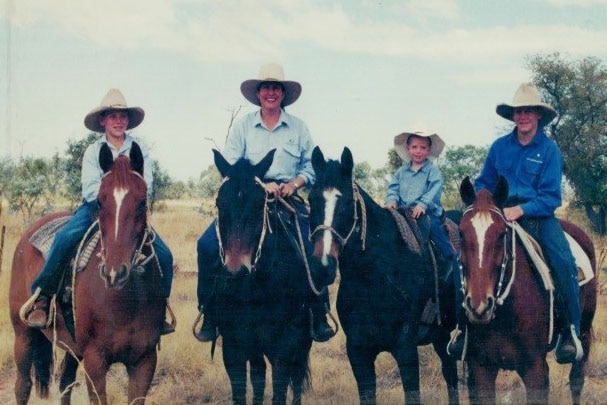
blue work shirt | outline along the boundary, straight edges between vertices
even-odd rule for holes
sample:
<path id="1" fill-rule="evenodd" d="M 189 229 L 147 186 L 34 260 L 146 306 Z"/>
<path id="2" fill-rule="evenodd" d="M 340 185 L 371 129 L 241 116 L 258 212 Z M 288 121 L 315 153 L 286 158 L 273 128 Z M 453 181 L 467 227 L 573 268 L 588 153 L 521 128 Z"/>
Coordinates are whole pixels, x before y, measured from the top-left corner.
<path id="1" fill-rule="evenodd" d="M 108 144 L 115 160 L 120 155 L 129 156 L 131 147 L 135 139 L 128 134 L 125 135 L 125 139 L 120 149 L 116 149 L 114 145 L 108 142 L 105 134 L 103 134 L 93 143 L 86 148 L 83 156 L 81 173 L 82 191 L 83 199 L 87 202 L 91 202 L 97 199 L 98 194 L 102 178 L 104 174 L 99 162 L 99 153 L 103 144 Z M 141 143 L 138 143 L 142 152 L 144 160 L 144 171 L 143 175 L 147 185 L 147 192 L 148 198 L 152 196 L 153 183 L 152 163 L 148 152 Z"/>
<path id="2" fill-rule="evenodd" d="M 524 212 L 524 216 L 529 218 L 552 216 L 562 202 L 561 188 L 563 159 L 561 152 L 555 142 L 548 138 L 542 129 L 538 129 L 537 133 L 529 144 L 523 145 L 518 141 L 515 128 L 512 132 L 497 139 L 491 146 L 483 168 L 475 183 L 475 187 L 477 191 L 483 188 L 494 191 L 499 175 L 504 176 L 508 182 L 509 190 L 506 206 L 520 205 Z"/>
<path id="3" fill-rule="evenodd" d="M 274 129 L 270 131 L 263 123 L 260 110 L 246 115 L 235 124 L 223 150 L 223 156 L 232 165 L 241 158 L 245 158 L 256 164 L 260 162 L 270 150 L 277 149 L 272 164 L 264 178 L 287 182 L 298 176 L 305 178 L 307 186 L 313 184 L 315 180 L 315 174 L 312 167 L 311 157 L 314 144 L 307 125 L 300 119 L 282 110 L 280 117 Z"/>
<path id="4" fill-rule="evenodd" d="M 417 172 L 411 168 L 411 162 L 404 165 L 399 168 L 394 175 L 392 180 L 388 186 L 385 202 L 392 202 L 396 203 L 397 207 L 415 207 L 417 204 L 423 207 L 428 215 L 441 216 L 443 212 L 441 201 L 444 180 L 438 167 L 429 160 L 427 159 Z"/>

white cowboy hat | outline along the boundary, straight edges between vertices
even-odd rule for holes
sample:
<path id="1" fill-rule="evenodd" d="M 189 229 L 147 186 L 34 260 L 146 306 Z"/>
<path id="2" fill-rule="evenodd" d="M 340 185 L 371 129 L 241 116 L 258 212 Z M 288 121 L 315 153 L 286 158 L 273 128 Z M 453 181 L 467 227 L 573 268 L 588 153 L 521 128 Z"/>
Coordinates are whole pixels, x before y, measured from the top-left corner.
<path id="1" fill-rule="evenodd" d="M 534 85 L 530 83 L 522 83 L 519 87 L 514 95 L 513 100 L 511 105 L 504 103 L 498 104 L 496 108 L 496 113 L 502 117 L 511 121 L 513 120 L 514 109 L 520 107 L 535 107 L 541 110 L 541 114 L 542 116 L 539 122 L 539 126 L 543 127 L 552 121 L 557 115 L 557 113 L 552 106 L 541 101 L 539 93 Z"/>
<path id="2" fill-rule="evenodd" d="M 284 72 L 282 66 L 274 63 L 269 63 L 262 65 L 259 71 L 258 79 L 245 80 L 240 86 L 241 92 L 247 100 L 256 105 L 260 106 L 260 102 L 256 94 L 260 84 L 264 82 L 277 82 L 281 83 L 285 91 L 284 98 L 282 104 L 283 107 L 287 106 L 295 102 L 301 94 L 302 88 L 299 82 L 284 80 Z"/>
<path id="3" fill-rule="evenodd" d="M 444 148 L 445 144 L 438 134 L 426 134 L 422 132 L 404 132 L 394 137 L 394 147 L 397 153 L 403 161 L 403 162 L 408 163 L 411 159 L 409 155 L 406 150 L 407 142 L 408 138 L 413 135 L 425 138 L 429 138 L 431 141 L 431 146 L 429 154 L 427 159 L 433 160 L 437 158 L 440 154 Z"/>
<path id="4" fill-rule="evenodd" d="M 102 133 L 105 132 L 105 128 L 100 124 L 100 115 L 104 112 L 110 110 L 123 110 L 127 112 L 129 116 L 129 122 L 127 130 L 137 127 L 143 120 L 145 114 L 143 109 L 139 107 L 128 107 L 125 98 L 119 89 L 110 89 L 101 101 L 100 106 L 95 108 L 87 114 L 84 120 L 85 127 L 93 131 Z"/>

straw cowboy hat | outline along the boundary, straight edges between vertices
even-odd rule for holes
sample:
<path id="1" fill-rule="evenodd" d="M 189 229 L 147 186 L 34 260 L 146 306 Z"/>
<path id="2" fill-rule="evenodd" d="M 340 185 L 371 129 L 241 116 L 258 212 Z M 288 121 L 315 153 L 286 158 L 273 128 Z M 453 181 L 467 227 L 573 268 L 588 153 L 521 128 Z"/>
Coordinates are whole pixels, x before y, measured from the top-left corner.
<path id="1" fill-rule="evenodd" d="M 84 120 L 85 127 L 93 131 L 102 133 L 105 132 L 105 128 L 100 124 L 100 117 L 102 113 L 111 110 L 123 110 L 128 113 L 129 119 L 127 130 L 137 127 L 143 121 L 145 113 L 143 109 L 138 107 L 128 107 L 125 98 L 119 89 L 110 89 L 101 101 L 100 106 L 95 108 L 87 114 Z"/>
<path id="2" fill-rule="evenodd" d="M 406 150 L 406 145 L 408 138 L 412 135 L 418 136 L 424 138 L 429 138 L 431 141 L 431 146 L 429 154 L 427 159 L 433 160 L 437 158 L 440 154 L 444 148 L 445 144 L 438 134 L 426 134 L 422 132 L 404 132 L 394 137 L 394 147 L 397 153 L 403 161 L 403 162 L 408 163 L 411 159 L 409 155 Z"/>
<path id="3" fill-rule="evenodd" d="M 557 113 L 553 107 L 541 101 L 539 93 L 534 85 L 530 83 L 522 83 L 519 87 L 514 95 L 513 100 L 511 105 L 504 103 L 498 104 L 496 108 L 496 113 L 502 117 L 511 121 L 513 120 L 514 109 L 520 107 L 537 107 L 541 112 L 542 117 L 539 122 L 539 126 L 543 127 L 552 121 L 557 115 Z"/>
<path id="4" fill-rule="evenodd" d="M 260 102 L 256 94 L 260 84 L 264 82 L 276 82 L 281 83 L 285 90 L 284 98 L 282 103 L 282 107 L 285 107 L 295 102 L 300 96 L 302 88 L 299 82 L 284 80 L 284 72 L 282 66 L 274 63 L 269 63 L 261 66 L 259 72 L 258 79 L 245 80 L 240 86 L 241 92 L 247 100 L 256 105 L 260 106 Z"/>

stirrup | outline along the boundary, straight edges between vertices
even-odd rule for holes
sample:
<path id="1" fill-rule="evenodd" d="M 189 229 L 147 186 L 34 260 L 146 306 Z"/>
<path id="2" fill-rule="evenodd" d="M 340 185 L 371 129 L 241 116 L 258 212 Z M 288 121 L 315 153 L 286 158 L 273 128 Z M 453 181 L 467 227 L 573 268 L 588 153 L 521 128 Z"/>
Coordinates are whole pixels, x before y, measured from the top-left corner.
<path id="1" fill-rule="evenodd" d="M 467 353 L 468 335 L 468 329 L 465 325 L 465 331 L 460 330 L 458 325 L 451 333 L 451 337 L 449 342 L 446 348 L 447 354 L 454 357 L 458 357 L 458 360 L 464 361 Z M 459 341 L 458 340 L 463 333 L 463 342 Z M 460 348 L 457 346 L 461 346 L 461 355 L 458 353 Z M 453 347 L 454 348 L 459 349 L 458 350 L 452 352 Z"/>

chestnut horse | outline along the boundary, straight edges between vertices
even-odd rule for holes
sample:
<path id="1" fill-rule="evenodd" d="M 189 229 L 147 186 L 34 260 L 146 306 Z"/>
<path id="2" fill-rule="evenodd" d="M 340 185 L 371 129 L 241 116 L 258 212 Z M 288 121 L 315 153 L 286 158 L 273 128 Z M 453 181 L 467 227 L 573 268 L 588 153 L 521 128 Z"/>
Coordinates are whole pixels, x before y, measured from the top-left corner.
<path id="1" fill-rule="evenodd" d="M 554 344 L 550 341 L 552 312 L 551 284 L 543 284 L 542 277 L 532 267 L 519 238 L 513 234 L 513 224 L 506 221 L 501 210 L 502 206 L 508 195 L 508 184 L 501 176 L 493 193 L 483 189 L 476 195 L 469 177 L 463 181 L 459 191 L 463 200 L 468 206 L 460 221 L 462 276 L 464 291 L 464 306 L 468 320 L 468 342 L 466 358 L 469 365 L 468 387 L 471 403 L 495 403 L 495 381 L 500 369 L 516 370 L 525 385 L 528 403 L 547 403 L 549 398 L 549 367 L 545 357 Z M 569 378 L 573 403 L 579 403 L 584 381 L 584 367 L 589 355 L 591 343 L 591 327 L 597 300 L 596 276 L 580 288 L 581 314 L 581 339 L 584 352 L 583 358 L 572 365 Z M 588 256 L 594 272 L 596 263 L 593 243 L 581 229 L 567 221 L 561 221 L 564 230 L 576 240 Z"/>
<path id="2" fill-rule="evenodd" d="M 315 249 L 309 262 L 315 274 L 325 272 L 334 277 L 338 267 L 341 276 L 337 300 L 337 311 L 347 339 L 347 355 L 356 380 L 361 404 L 373 404 L 376 400 L 376 376 L 374 362 L 380 352 L 390 352 L 398 364 L 406 403 L 420 403 L 419 360 L 417 346 L 431 343 L 441 360 L 443 377 L 446 381 L 450 403 L 459 403 L 456 361 L 446 353 L 450 329 L 455 326 L 454 289 L 451 280 L 441 285 L 440 301 L 447 304 L 442 306 L 440 326 L 435 322 L 424 339 L 418 342 L 418 331 L 426 303 L 435 296 L 435 276 L 428 256 L 416 251 L 402 236 L 392 213 L 377 204 L 353 179 L 353 157 L 348 147 L 342 149 L 341 162 L 333 160 L 326 161 L 319 147 L 315 147 L 312 156 L 312 162 L 317 178 L 309 193 L 311 237 Z"/>
<path id="3" fill-rule="evenodd" d="M 13 260 L 10 293 L 10 314 L 15 334 L 14 354 L 17 370 L 15 389 L 17 404 L 24 404 L 28 402 L 32 386 L 31 371 L 33 366 L 39 397 L 48 397 L 53 355 L 52 340 L 68 351 L 64 359 L 64 370 L 60 383 L 63 404 L 70 404 L 71 389 L 79 362 L 70 353 L 83 361 L 90 401 L 94 403 L 106 404 L 106 374 L 113 363 L 119 362 L 124 364 L 129 375 L 128 404 L 144 402 L 154 374 L 157 360 L 156 347 L 159 341 L 165 310 L 160 269 L 151 244 L 153 232 L 148 224 L 146 198 L 147 187 L 143 177 L 143 157 L 139 145 L 133 144 L 129 158 L 121 155 L 115 161 L 109 148 L 106 144 L 100 150 L 99 163 L 105 174 L 101 181 L 98 199 L 100 206 L 98 217 L 101 238 L 85 269 L 73 276 L 72 291 L 75 338 L 68 331 L 59 300 L 53 325 L 43 331 L 29 327 L 20 319 L 19 310 L 30 295 L 30 286 L 45 262 L 43 256 L 30 242 L 30 238 L 38 229 L 51 220 L 65 214 L 53 214 L 42 218 L 26 231 L 16 248 Z"/>
<path id="4" fill-rule="evenodd" d="M 284 210 L 281 199 L 267 193 L 262 180 L 273 162 L 275 150 L 270 151 L 256 166 L 244 158 L 230 165 L 217 150 L 213 150 L 215 163 L 223 179 L 216 201 L 217 211 L 217 230 L 223 267 L 217 277 L 214 302 L 219 330 L 223 338 L 223 360 L 231 385 L 233 403 L 246 404 L 247 366 L 248 362 L 253 394 L 253 403 L 262 405 L 264 398 L 266 365 L 264 355 L 271 365 L 273 395 L 272 404 L 286 403 L 288 387 L 292 389 L 293 404 L 301 404 L 301 396 L 309 377 L 308 360 L 312 342 L 310 327 L 311 319 L 307 304 L 311 299 L 317 280 L 306 270 L 302 255 L 302 238 L 291 238 L 284 223 L 296 221 L 289 211 Z"/>

